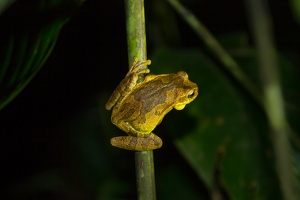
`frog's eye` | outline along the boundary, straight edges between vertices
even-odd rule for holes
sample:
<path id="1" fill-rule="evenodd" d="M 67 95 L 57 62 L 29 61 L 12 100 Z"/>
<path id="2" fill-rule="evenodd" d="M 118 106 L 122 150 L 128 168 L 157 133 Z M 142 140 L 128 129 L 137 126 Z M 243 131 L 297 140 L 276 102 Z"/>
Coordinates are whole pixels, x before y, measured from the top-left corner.
<path id="1" fill-rule="evenodd" d="M 194 90 L 191 90 L 188 94 L 188 96 L 187 96 L 189 99 L 194 97 L 195 93 Z"/>
<path id="2" fill-rule="evenodd" d="M 185 79 L 188 79 L 188 74 L 187 73 L 183 71 L 180 71 L 176 74 L 179 76 L 180 76 Z"/>

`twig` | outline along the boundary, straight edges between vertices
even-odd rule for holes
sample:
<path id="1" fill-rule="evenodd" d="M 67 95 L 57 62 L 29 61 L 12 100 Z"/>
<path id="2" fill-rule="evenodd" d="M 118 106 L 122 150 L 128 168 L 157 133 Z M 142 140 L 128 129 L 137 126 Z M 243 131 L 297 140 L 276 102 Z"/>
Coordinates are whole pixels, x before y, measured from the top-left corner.
<path id="1" fill-rule="evenodd" d="M 245 0 L 249 13 L 249 17 L 252 27 L 255 40 L 257 45 L 258 57 L 260 64 L 261 74 L 264 93 L 264 105 L 269 121 L 271 129 L 273 133 L 273 144 L 277 167 L 277 171 L 283 196 L 285 200 L 295 200 L 299 198 L 296 177 L 293 171 L 291 156 L 291 149 L 288 137 L 288 133 L 283 101 L 282 91 L 281 89 L 277 66 L 277 54 L 272 39 L 272 22 L 270 17 L 268 8 L 264 1 L 258 0 Z"/>
<path id="2" fill-rule="evenodd" d="M 144 15 L 144 0 L 125 0 L 126 17 L 127 37 L 128 48 L 129 66 L 131 65 L 134 57 L 136 57 L 141 61 L 147 59 L 146 48 L 145 20 Z M 155 200 L 156 198 L 154 170 L 153 151 L 144 151 L 140 152 L 135 152 L 136 177 L 137 183 L 137 191 L 139 200 Z M 144 80 L 141 76 L 139 81 Z"/>

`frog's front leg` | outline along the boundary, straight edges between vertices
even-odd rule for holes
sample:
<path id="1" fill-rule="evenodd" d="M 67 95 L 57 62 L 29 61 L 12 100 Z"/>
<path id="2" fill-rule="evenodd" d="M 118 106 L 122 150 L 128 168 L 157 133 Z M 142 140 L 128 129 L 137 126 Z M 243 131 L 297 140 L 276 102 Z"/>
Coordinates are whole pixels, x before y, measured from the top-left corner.
<path id="1" fill-rule="evenodd" d="M 153 133 L 149 133 L 151 134 L 144 135 L 144 137 L 127 136 L 123 136 L 115 137 L 111 139 L 111 145 L 117 147 L 122 148 L 128 150 L 141 151 L 152 150 L 157 149 L 161 147 L 163 143 L 160 137 L 159 137 Z"/>

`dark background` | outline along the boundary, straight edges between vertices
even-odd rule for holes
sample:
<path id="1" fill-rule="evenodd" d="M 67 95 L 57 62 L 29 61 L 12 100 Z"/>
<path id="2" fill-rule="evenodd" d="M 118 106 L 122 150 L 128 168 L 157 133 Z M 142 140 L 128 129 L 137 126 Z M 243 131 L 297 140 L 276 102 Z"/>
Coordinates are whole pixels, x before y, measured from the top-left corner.
<path id="1" fill-rule="evenodd" d="M 104 104 L 111 92 L 127 71 L 128 67 L 124 5 L 124 1 L 117 0 L 107 1 L 87 0 L 79 10 L 73 16 L 63 29 L 52 54 L 44 66 L 33 80 L 21 94 L 0 112 L 0 137 L 1 179 L 4 199 L 95 199 L 101 191 L 99 184 L 110 176 L 114 178 L 116 174 L 120 174 L 123 186 L 130 183 L 135 184 L 134 169 L 134 159 L 131 152 L 120 152 L 109 145 L 109 136 L 102 136 L 100 116 L 110 118 L 110 112 L 104 110 Z M 208 0 L 196 1 L 190 0 L 184 4 L 192 10 L 214 35 L 228 33 L 240 30 L 249 31 L 245 9 L 242 0 Z M 172 36 L 162 29 L 155 29 L 157 23 L 163 15 L 159 15 L 158 8 L 162 2 L 157 1 L 146 1 L 146 14 L 148 49 L 148 54 L 151 60 L 151 51 L 160 46 L 203 47 L 203 43 L 177 14 L 171 13 L 179 22 L 179 32 Z M 293 17 L 287 1 L 273 0 L 270 4 L 274 23 L 275 45 L 298 63 L 297 54 L 300 44 L 300 33 L 299 26 Z M 186 170 L 187 175 L 194 184 L 191 188 L 195 190 L 201 188 L 203 196 L 207 196 L 203 185 L 195 180 L 195 175 L 189 168 L 178 154 L 172 144 L 166 143 L 166 149 L 170 148 L 169 153 L 162 150 L 155 151 L 156 166 L 157 174 L 164 173 L 158 169 L 170 161 L 181 166 L 182 170 Z M 70 182 L 71 187 L 59 178 L 49 181 L 50 183 L 35 189 L 29 189 L 23 186 L 36 183 L 40 174 L 50 177 L 58 171 L 64 172 L 66 180 Z M 122 171 L 109 174 L 93 173 L 108 167 L 111 163 L 116 171 L 120 167 Z M 135 188 L 128 186 L 122 192 L 126 194 L 128 199 L 135 198 Z M 98 158 L 112 151 L 114 156 Z M 51 186 L 52 182 L 61 183 L 56 186 Z M 180 34 L 180 42 L 176 38 L 176 34 Z M 93 137 L 86 136 L 86 132 L 90 133 Z M 84 154 L 85 149 L 88 153 Z"/>

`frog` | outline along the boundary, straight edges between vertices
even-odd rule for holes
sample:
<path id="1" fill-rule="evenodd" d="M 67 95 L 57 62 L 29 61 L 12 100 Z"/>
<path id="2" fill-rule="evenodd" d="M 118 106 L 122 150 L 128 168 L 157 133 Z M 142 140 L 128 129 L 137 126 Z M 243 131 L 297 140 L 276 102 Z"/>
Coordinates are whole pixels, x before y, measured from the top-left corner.
<path id="1" fill-rule="evenodd" d="M 129 70 L 125 77 L 119 84 L 113 92 L 105 105 L 106 110 L 112 110 L 111 118 L 111 122 L 119 128 L 128 134 L 128 136 L 119 136 L 111 138 L 111 145 L 117 147 L 128 150 L 139 151 L 146 151 L 161 148 L 163 143 L 161 138 L 152 132 L 161 122 L 166 114 L 174 108 L 177 110 L 181 110 L 198 96 L 198 88 L 197 84 L 189 80 L 187 72 L 179 71 L 178 73 L 164 74 L 150 74 L 150 70 L 147 66 L 151 64 L 151 60 L 138 61 L 138 58 L 135 57 Z M 140 75 L 144 75 L 144 81 L 138 82 Z"/>

